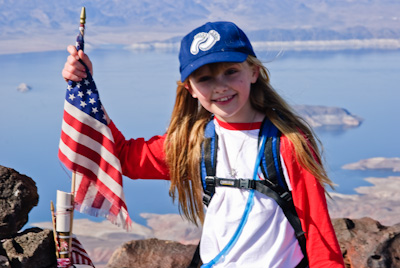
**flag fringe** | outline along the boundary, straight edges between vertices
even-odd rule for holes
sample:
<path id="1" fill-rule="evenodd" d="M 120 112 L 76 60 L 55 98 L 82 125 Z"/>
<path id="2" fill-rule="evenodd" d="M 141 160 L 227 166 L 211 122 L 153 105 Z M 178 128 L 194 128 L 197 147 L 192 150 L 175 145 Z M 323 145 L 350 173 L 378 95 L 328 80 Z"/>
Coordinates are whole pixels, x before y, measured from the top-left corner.
<path id="1" fill-rule="evenodd" d="M 90 207 L 92 206 L 76 203 L 75 205 L 75 209 L 80 212 L 91 216 L 100 217 L 106 218 L 108 220 L 113 224 L 118 226 L 122 226 L 122 228 L 129 232 L 132 228 L 132 221 L 127 213 L 121 210 L 120 213 L 125 214 L 123 215 L 117 215 L 113 214 L 108 210 L 96 208 Z M 124 216 L 127 219 L 123 220 Z"/>

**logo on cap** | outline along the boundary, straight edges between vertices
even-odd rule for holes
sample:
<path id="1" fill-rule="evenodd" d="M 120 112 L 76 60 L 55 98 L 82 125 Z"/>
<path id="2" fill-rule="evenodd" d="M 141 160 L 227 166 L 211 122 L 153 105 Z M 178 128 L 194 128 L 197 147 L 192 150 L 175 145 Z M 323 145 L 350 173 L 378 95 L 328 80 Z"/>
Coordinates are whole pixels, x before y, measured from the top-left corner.
<path id="1" fill-rule="evenodd" d="M 213 47 L 216 42 L 220 40 L 220 35 L 217 31 L 213 30 L 211 30 L 207 33 L 205 32 L 201 32 L 195 35 L 192 42 L 190 49 L 191 54 L 195 55 L 199 53 L 199 50 L 205 51 L 209 50 Z"/>

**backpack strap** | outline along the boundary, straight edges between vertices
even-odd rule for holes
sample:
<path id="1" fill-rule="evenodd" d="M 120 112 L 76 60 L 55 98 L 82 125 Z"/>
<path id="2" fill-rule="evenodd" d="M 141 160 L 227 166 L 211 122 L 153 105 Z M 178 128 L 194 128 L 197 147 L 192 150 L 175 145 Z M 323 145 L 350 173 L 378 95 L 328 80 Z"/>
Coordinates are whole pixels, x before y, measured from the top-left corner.
<path id="1" fill-rule="evenodd" d="M 286 217 L 294 230 L 303 254 L 306 258 L 307 255 L 306 250 L 306 241 L 305 234 L 302 228 L 301 223 L 294 205 L 291 192 L 284 177 L 280 156 L 280 140 L 281 132 L 268 120 L 264 120 L 261 129 L 259 136 L 265 135 L 269 128 L 270 133 L 268 134 L 264 152 L 264 156 L 261 162 L 261 169 L 265 179 L 262 183 L 256 183 L 256 190 L 274 199 L 282 209 Z"/>
<path id="2" fill-rule="evenodd" d="M 271 183 L 275 185 L 279 185 L 282 189 L 289 189 L 283 174 L 280 156 L 280 140 L 281 132 L 268 120 L 264 120 L 262 124 L 260 133 L 259 134 L 259 141 L 262 135 L 267 135 L 267 139 L 264 151 L 264 156 L 261 162 L 261 169 L 265 179 L 268 179 Z"/>
<path id="3" fill-rule="evenodd" d="M 218 141 L 218 137 L 215 132 L 215 124 L 213 118 L 207 123 L 205 130 L 204 136 L 205 136 L 202 146 L 201 167 L 201 175 L 203 187 L 203 202 L 207 207 L 212 197 L 215 192 L 215 185 L 205 183 L 206 181 L 205 176 L 215 176 L 216 172 L 216 168 Z"/>

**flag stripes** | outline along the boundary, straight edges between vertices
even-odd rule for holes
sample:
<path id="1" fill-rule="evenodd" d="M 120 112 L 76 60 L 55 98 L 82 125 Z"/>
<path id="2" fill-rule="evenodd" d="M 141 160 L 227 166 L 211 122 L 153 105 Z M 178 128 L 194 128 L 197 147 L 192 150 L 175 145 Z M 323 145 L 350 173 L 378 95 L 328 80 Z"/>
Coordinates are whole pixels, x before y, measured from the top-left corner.
<path id="1" fill-rule="evenodd" d="M 104 216 L 114 223 L 121 225 L 127 229 L 131 226 L 131 220 L 128 214 L 123 191 L 121 165 L 116 153 L 114 141 L 111 131 L 107 125 L 103 108 L 101 104 L 98 92 L 89 72 L 87 72 L 88 78 L 81 82 L 69 82 L 64 103 L 64 110 L 58 156 L 62 163 L 68 168 L 76 173 L 77 181 L 75 184 L 75 201 L 77 210 L 81 212 L 96 216 Z"/>
<path id="2" fill-rule="evenodd" d="M 74 237 L 72 239 L 72 243 L 71 260 L 72 264 L 82 264 L 89 265 L 93 267 L 95 267 L 87 253 L 84 249 L 80 242 Z"/>

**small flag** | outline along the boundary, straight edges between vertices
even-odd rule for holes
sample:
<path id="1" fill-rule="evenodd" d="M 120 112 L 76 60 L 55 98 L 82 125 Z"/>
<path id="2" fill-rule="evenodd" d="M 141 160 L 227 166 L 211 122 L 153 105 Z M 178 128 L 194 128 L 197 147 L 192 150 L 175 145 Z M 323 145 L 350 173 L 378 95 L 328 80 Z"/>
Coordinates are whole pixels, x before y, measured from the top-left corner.
<path id="1" fill-rule="evenodd" d="M 75 201 L 75 208 L 80 212 L 95 216 L 102 216 L 107 218 L 113 223 L 120 225 L 125 229 L 129 229 L 132 223 L 128 213 L 123 190 L 121 165 L 115 151 L 115 145 L 111 131 L 107 125 L 105 114 L 100 100 L 98 91 L 91 75 L 86 67 L 87 78 L 80 82 L 69 81 L 64 104 L 64 111 L 58 156 L 62 163 L 72 171 L 76 172 Z"/>
<path id="2" fill-rule="evenodd" d="M 94 267 L 95 267 L 88 255 L 79 241 L 79 240 L 74 237 L 72 239 L 72 247 L 71 260 L 72 264 L 81 264 L 88 265 Z"/>
<path id="3" fill-rule="evenodd" d="M 57 267 L 62 268 L 64 268 L 75 267 L 70 265 L 77 264 L 87 265 L 91 266 L 95 268 L 95 267 L 89 256 L 79 241 L 74 235 L 72 239 L 71 254 L 71 258 L 58 258 L 57 261 Z M 58 249 L 59 251 L 64 250 L 62 249 L 68 250 L 69 244 L 65 241 L 61 241 L 61 242 L 57 244 Z"/>

